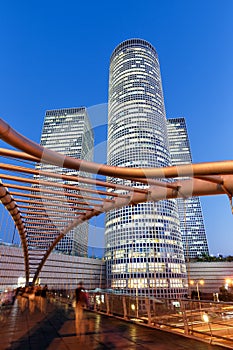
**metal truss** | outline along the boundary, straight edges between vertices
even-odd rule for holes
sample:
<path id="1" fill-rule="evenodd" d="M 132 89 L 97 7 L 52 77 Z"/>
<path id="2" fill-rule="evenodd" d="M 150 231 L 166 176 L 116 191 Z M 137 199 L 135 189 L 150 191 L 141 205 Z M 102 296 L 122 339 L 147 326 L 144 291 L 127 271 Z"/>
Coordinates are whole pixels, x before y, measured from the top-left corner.
<path id="1" fill-rule="evenodd" d="M 37 280 L 38 276 L 48 257 L 54 248 L 67 233 L 72 229 L 95 216 L 108 211 L 148 201 L 159 201 L 164 199 L 181 198 L 187 198 L 193 196 L 200 196 L 226 194 L 230 200 L 232 209 L 233 179 L 233 161 L 222 161 L 183 165 L 160 168 L 133 168 L 115 167 L 103 164 L 99 164 L 69 157 L 45 148 L 21 135 L 0 118 L 0 137 L 6 144 L 13 146 L 15 150 L 0 148 L 0 154 L 3 160 L 0 164 L 0 199 L 12 217 L 18 230 L 24 255 L 26 283 L 30 282 L 28 277 L 33 276 L 33 284 Z M 40 170 L 37 164 L 50 164 L 65 169 L 78 170 L 83 174 L 93 174 L 88 176 L 75 176 L 71 174 Z"/>

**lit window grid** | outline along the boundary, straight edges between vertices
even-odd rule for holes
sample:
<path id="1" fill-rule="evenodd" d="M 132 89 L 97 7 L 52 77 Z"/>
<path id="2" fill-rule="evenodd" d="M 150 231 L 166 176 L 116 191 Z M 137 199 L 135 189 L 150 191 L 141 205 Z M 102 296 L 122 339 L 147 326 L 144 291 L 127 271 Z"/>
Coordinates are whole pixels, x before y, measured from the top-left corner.
<path id="1" fill-rule="evenodd" d="M 85 108 L 76 108 L 53 110 L 46 112 L 41 138 L 41 145 L 53 150 L 69 156 L 90 161 L 93 161 L 93 147 L 94 143 L 93 134 L 88 116 Z M 74 255 L 85 256 L 87 255 L 88 236 L 88 222 L 85 222 L 76 228 L 70 231 L 56 246 L 55 250 Z M 40 164 L 36 166 L 37 170 L 47 171 L 66 174 L 71 174 L 71 170 L 47 164 Z M 72 170 L 72 175 L 86 175 L 84 173 Z M 47 180 L 47 178 L 41 175 L 36 177 L 38 179 Z M 44 246 L 43 241 L 40 244 Z M 39 240 L 37 245 L 39 247 Z M 56 179 L 55 181 L 60 181 Z"/>
<path id="2" fill-rule="evenodd" d="M 185 200 L 181 199 L 182 198 L 177 199 L 179 217 L 180 219 L 180 225 L 181 229 L 183 246 L 186 259 L 192 258 L 196 258 L 205 254 L 209 255 L 209 251 L 208 244 L 201 205 L 199 197 L 192 197 Z M 185 118 L 181 117 L 179 118 L 172 118 L 167 120 L 169 145 L 172 163 L 172 165 L 190 164 L 192 161 L 190 145 L 188 135 Z"/>

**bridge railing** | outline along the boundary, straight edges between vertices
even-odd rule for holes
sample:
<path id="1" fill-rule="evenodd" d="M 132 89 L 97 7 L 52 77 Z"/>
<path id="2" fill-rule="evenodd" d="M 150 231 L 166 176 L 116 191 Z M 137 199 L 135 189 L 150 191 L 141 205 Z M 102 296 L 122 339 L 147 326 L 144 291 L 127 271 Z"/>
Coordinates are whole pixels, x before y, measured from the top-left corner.
<path id="1" fill-rule="evenodd" d="M 128 321 L 146 325 L 156 329 L 165 330 L 208 342 L 214 344 L 218 344 L 233 348 L 233 303 L 194 300 L 188 299 L 159 299 L 111 293 L 100 292 L 96 293 L 92 292 L 88 292 L 88 296 L 89 302 L 88 309 L 104 314 L 111 317 L 118 317 Z M 71 307 L 74 294 L 69 292 L 67 296 L 62 294 L 57 293 L 54 302 L 56 303 L 60 302 Z"/>
<path id="2" fill-rule="evenodd" d="M 100 312 L 110 316 L 119 317 L 129 321 L 143 324 L 160 329 L 167 330 L 188 336 L 201 339 L 211 343 L 229 345 L 233 348 L 233 303 L 229 303 L 184 299 L 180 300 L 160 299 L 132 296 L 110 293 L 89 293 L 89 308 L 96 312 Z"/>

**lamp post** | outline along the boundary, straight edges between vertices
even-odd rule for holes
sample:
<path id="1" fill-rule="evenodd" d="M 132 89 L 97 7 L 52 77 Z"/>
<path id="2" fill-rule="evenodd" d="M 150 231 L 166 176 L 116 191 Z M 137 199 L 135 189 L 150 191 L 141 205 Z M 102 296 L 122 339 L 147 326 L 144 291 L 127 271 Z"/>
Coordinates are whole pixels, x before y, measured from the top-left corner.
<path id="1" fill-rule="evenodd" d="M 204 280 L 200 280 L 196 281 L 191 280 L 190 283 L 190 285 L 192 285 L 196 284 L 196 288 L 198 300 L 200 300 L 200 297 L 199 284 L 202 285 L 204 285 Z"/>

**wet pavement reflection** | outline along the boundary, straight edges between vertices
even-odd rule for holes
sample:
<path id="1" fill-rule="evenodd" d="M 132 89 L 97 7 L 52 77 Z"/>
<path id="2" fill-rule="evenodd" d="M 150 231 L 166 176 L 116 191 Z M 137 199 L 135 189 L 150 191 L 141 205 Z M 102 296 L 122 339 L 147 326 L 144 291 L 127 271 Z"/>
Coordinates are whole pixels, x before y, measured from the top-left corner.
<path id="1" fill-rule="evenodd" d="M 64 307 L 58 307 L 53 304 L 48 304 L 47 313 L 43 314 L 37 310 L 31 315 L 28 310 L 21 311 L 16 302 L 7 318 L 0 326 L 0 350 L 41 350 L 45 349 L 54 350 L 100 350 L 104 349 L 141 350 L 169 350 L 173 349 L 178 350 L 219 350 L 224 348 L 217 345 L 213 345 L 167 332 L 153 329 L 145 326 L 134 324 L 118 319 L 98 314 L 88 311 L 84 311 L 84 317 L 80 331 L 80 335 L 76 336 L 75 327 L 74 312 L 72 308 Z"/>

